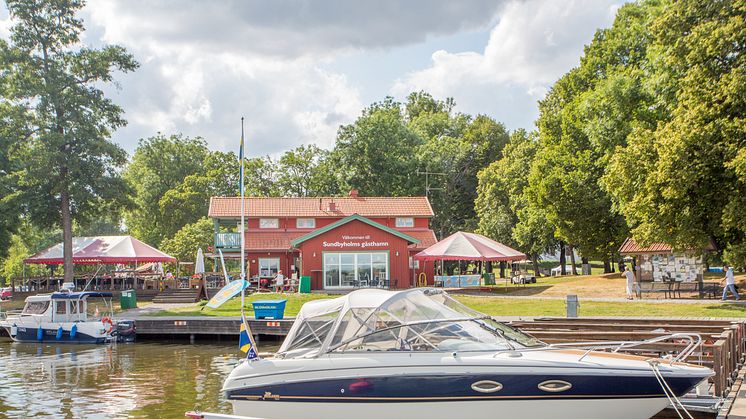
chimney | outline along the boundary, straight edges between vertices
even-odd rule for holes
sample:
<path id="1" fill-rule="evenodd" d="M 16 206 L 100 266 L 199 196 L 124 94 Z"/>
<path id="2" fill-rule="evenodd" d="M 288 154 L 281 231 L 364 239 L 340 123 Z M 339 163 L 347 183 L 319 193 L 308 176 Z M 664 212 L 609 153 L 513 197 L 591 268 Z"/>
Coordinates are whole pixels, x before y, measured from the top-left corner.
<path id="1" fill-rule="evenodd" d="M 348 195 L 350 196 L 348 197 L 357 198 L 359 195 L 359 190 L 354 188 L 350 190 Z"/>
<path id="2" fill-rule="evenodd" d="M 335 212 L 336 210 L 336 203 L 332 201 L 328 203 L 328 211 L 331 212 Z"/>

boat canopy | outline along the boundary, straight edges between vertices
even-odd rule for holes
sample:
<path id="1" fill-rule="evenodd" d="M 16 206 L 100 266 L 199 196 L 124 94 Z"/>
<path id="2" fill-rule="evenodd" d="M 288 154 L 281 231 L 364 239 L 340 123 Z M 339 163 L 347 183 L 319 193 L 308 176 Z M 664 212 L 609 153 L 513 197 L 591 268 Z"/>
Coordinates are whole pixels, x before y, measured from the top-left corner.
<path id="1" fill-rule="evenodd" d="M 345 296 L 330 300 L 317 300 L 304 304 L 278 353 L 287 357 L 298 356 L 313 356 L 330 352 L 361 351 L 461 351 L 496 350 L 541 345 L 539 341 L 506 325 L 493 321 L 490 317 L 466 307 L 441 290 L 420 288 L 394 292 L 385 290 L 365 289 L 352 292 Z"/>
<path id="2" fill-rule="evenodd" d="M 92 297 L 110 298 L 114 295 L 110 292 L 102 292 L 89 291 L 85 292 L 56 292 L 51 294 L 51 299 L 78 299 Z"/>

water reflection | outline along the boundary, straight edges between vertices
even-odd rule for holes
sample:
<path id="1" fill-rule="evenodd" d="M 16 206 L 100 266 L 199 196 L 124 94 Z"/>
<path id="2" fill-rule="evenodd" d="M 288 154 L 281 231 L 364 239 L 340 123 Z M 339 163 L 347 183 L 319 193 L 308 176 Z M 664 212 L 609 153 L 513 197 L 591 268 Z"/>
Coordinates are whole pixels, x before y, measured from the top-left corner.
<path id="1" fill-rule="evenodd" d="M 135 343 L 107 346 L 15 343 L 0 338 L 0 417 L 131 418 L 182 418 L 185 411 L 194 409 L 217 412 L 230 413 L 230 406 L 224 399 L 220 391 L 224 379 L 241 356 L 235 345 Z"/>

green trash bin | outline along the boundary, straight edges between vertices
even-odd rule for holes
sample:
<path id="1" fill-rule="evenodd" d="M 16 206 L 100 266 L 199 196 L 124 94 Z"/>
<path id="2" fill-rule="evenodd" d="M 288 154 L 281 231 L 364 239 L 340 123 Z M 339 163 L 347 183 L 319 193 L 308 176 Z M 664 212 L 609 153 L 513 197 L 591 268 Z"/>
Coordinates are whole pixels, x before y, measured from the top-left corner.
<path id="1" fill-rule="evenodd" d="M 134 290 L 122 290 L 120 298 L 120 306 L 122 310 L 128 309 L 137 308 L 136 294 Z"/>
<path id="2" fill-rule="evenodd" d="M 484 284 L 485 285 L 496 285 L 495 277 L 495 273 L 483 273 L 482 276 Z"/>
<path id="3" fill-rule="evenodd" d="M 311 280 L 310 276 L 301 276 L 299 289 L 300 293 L 310 293 L 311 291 Z"/>

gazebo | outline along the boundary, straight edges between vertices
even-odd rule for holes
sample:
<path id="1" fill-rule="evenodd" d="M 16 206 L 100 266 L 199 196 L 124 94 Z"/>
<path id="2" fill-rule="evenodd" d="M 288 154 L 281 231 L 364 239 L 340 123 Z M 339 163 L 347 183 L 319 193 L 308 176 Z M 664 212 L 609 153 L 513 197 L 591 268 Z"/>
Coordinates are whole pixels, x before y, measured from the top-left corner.
<path id="1" fill-rule="evenodd" d="M 503 244 L 476 233 L 457 232 L 415 255 L 414 258 L 421 260 L 430 260 L 435 261 L 454 260 L 479 261 L 483 262 L 490 261 L 516 261 L 526 259 L 526 255 Z M 481 275 L 462 275 L 457 275 L 436 277 L 436 283 L 440 283 L 445 287 L 472 287 L 481 285 Z"/>
<path id="2" fill-rule="evenodd" d="M 72 242 L 73 260 L 74 264 L 90 265 L 119 264 L 162 262 L 177 262 L 175 258 L 130 236 L 96 236 L 94 237 L 73 237 Z M 64 263 L 63 252 L 63 243 L 59 243 L 24 260 L 24 263 L 31 264 L 59 265 Z M 111 278 L 110 288 L 114 288 L 114 278 Z M 137 281 L 136 273 L 133 269 L 135 281 Z"/>

